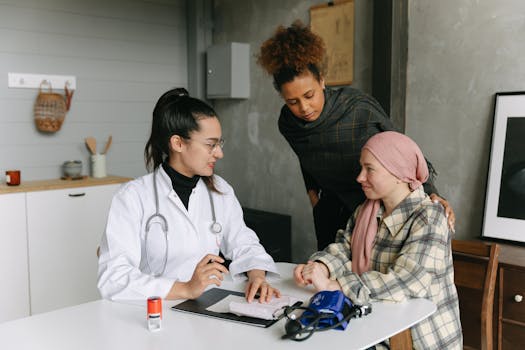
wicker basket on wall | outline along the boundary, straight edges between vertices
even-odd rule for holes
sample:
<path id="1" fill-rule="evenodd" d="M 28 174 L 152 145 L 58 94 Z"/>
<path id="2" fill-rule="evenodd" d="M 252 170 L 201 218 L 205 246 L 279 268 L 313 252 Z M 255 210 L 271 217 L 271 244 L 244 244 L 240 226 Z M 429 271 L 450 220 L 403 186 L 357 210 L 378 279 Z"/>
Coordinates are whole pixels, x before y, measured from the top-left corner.
<path id="1" fill-rule="evenodd" d="M 72 93 L 65 86 L 65 96 L 58 93 L 54 93 L 50 83 L 45 81 L 40 84 L 39 92 L 34 107 L 34 117 L 36 126 L 39 131 L 52 133 L 60 130 L 63 123 L 71 101 Z M 48 91 L 42 91 L 42 85 L 48 85 Z"/>

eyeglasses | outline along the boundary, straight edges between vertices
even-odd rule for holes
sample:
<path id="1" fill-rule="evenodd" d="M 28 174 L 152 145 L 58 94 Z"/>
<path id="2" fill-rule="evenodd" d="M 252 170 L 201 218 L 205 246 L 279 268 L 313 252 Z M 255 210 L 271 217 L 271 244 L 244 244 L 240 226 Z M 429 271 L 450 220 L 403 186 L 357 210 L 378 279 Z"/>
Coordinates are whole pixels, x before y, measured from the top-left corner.
<path id="1" fill-rule="evenodd" d="M 189 140 L 193 140 L 198 142 L 207 147 L 208 149 L 209 154 L 211 154 L 215 151 L 216 151 L 218 147 L 220 147 L 222 151 L 225 141 L 225 140 L 221 138 L 214 142 L 211 140 L 206 141 L 208 142 L 203 142 L 193 139 L 189 138 Z"/>

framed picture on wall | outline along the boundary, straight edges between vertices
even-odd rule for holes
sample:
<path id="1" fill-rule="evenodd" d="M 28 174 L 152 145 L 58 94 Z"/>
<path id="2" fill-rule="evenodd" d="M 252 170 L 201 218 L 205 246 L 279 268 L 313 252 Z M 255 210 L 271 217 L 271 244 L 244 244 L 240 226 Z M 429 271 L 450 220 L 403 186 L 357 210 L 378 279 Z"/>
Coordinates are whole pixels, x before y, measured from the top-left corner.
<path id="1" fill-rule="evenodd" d="M 525 91 L 523 92 L 502 92 L 495 95 L 494 119 L 485 205 L 482 236 L 486 237 L 520 242 L 525 242 Z"/>
<path id="2" fill-rule="evenodd" d="M 353 80 L 354 50 L 354 0 L 339 0 L 326 2 L 310 7 L 310 26 L 311 30 L 322 38 L 326 46 L 326 54 L 325 63 L 327 70 L 325 77 L 324 75 L 326 85 L 330 86 L 351 85 Z"/>

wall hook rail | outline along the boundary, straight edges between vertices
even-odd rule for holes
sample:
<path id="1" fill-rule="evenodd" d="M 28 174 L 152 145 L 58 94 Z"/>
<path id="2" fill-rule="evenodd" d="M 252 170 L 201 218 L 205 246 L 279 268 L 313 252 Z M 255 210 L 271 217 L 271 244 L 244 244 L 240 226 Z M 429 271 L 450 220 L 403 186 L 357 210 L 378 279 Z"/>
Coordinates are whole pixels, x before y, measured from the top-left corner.
<path id="1" fill-rule="evenodd" d="M 8 73 L 8 88 L 33 88 L 38 89 L 44 81 L 49 84 L 55 89 L 63 89 L 66 85 L 69 90 L 76 90 L 76 76 L 60 75 L 37 74 L 21 73 Z"/>

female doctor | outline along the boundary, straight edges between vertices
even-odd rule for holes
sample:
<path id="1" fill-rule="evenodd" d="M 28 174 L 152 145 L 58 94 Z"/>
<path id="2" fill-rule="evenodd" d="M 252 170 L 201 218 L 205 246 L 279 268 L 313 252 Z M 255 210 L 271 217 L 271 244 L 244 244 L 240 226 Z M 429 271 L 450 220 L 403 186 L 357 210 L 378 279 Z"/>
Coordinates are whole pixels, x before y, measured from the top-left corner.
<path id="1" fill-rule="evenodd" d="M 122 185 L 112 200 L 106 228 L 101 241 L 98 278 L 98 287 L 102 296 L 112 300 L 141 299 L 157 295 L 167 299 L 193 299 L 199 297 L 210 284 L 220 286 L 224 274 L 231 273 L 234 280 L 247 274 L 246 299 L 251 302 L 258 291 L 260 303 L 268 301 L 274 296 L 280 296 L 280 292 L 266 282 L 266 272 L 278 274 L 274 262 L 261 245 L 255 233 L 244 224 L 242 210 L 231 186 L 214 172 L 215 163 L 223 157 L 223 143 L 221 127 L 214 110 L 204 102 L 189 96 L 185 89 L 179 88 L 168 91 L 160 97 L 154 109 L 151 134 L 145 148 L 146 167 L 154 172 Z M 232 261 L 227 271 L 219 252 Z"/>

